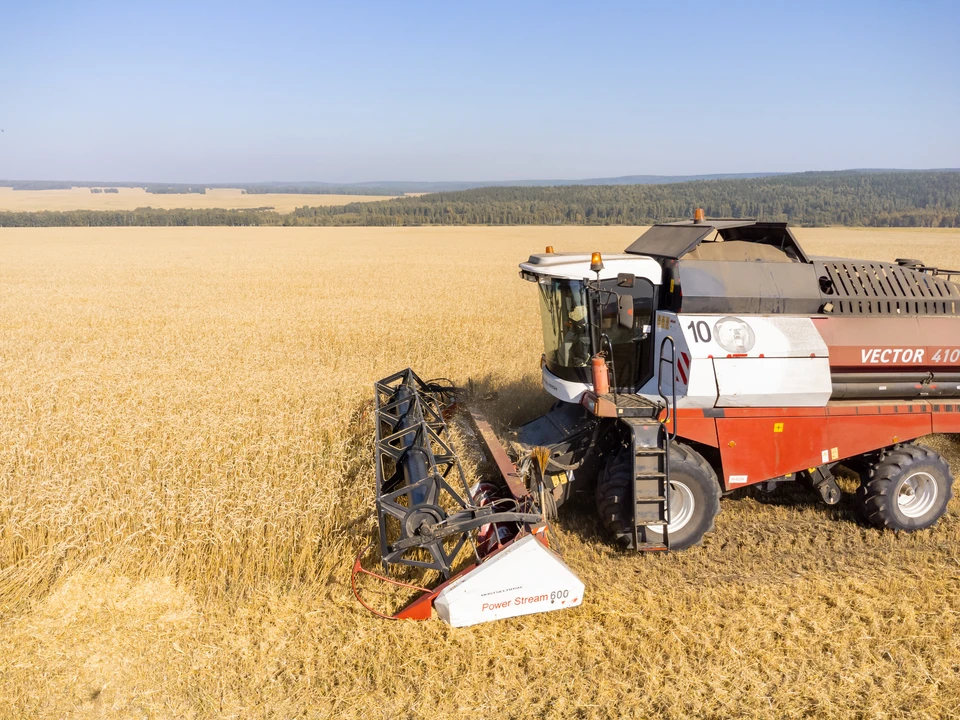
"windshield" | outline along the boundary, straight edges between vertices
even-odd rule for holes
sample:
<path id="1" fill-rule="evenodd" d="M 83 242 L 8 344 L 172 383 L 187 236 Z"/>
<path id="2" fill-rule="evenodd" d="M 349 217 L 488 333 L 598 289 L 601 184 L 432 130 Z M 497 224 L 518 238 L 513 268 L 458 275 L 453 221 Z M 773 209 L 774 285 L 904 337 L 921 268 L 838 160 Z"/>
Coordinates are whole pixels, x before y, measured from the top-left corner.
<path id="1" fill-rule="evenodd" d="M 590 364 L 591 353 L 586 289 L 582 281 L 543 277 L 538 282 L 546 361 L 549 367 L 578 368 L 586 367 Z"/>

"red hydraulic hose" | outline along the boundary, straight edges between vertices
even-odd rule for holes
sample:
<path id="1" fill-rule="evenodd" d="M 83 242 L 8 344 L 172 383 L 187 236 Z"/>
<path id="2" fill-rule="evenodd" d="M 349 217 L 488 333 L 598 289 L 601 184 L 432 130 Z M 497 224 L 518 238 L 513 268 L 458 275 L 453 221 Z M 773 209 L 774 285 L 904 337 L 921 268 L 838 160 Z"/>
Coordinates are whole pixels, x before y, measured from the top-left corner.
<path id="1" fill-rule="evenodd" d="M 395 616 L 383 614 L 366 603 L 361 597 L 357 587 L 356 579 L 358 574 L 366 574 L 390 584 L 415 590 L 423 594 L 430 594 L 431 590 L 418 586 L 398 581 L 371 571 L 364 569 L 361 565 L 361 561 L 363 557 L 369 550 L 374 543 L 370 542 L 359 552 L 355 560 L 351 578 L 352 589 L 356 599 L 363 607 L 373 614 L 381 618 L 395 620 L 401 619 Z"/>

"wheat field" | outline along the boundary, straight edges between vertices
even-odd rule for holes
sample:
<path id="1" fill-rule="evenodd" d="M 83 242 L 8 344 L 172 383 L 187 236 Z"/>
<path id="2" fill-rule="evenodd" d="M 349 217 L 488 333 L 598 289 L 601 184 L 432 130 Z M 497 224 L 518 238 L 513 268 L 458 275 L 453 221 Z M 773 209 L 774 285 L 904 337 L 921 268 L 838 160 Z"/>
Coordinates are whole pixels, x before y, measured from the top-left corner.
<path id="1" fill-rule="evenodd" d="M 767 497 L 748 490 L 724 500 L 715 530 L 699 548 L 660 557 L 617 552 L 600 531 L 588 501 L 564 508 L 556 528 L 565 559 L 588 587 L 582 608 L 455 630 L 439 622 L 387 622 L 358 607 L 348 587 L 352 560 L 374 531 L 370 388 L 375 379 L 410 365 L 424 377 L 445 376 L 500 393 L 489 414 L 501 425 L 531 418 L 548 405 L 539 386 L 540 326 L 533 287 L 517 278 L 516 263 L 549 244 L 561 250 L 620 251 L 640 233 L 640 228 L 140 228 L 0 229 L 0 718 L 476 718 L 762 717 L 939 718 L 960 714 L 960 508 L 956 499 L 936 528 L 908 536 L 881 532 L 858 523 L 848 478 L 841 505 L 826 509 L 799 487 Z M 904 255 L 960 267 L 960 230 L 798 230 L 808 252 L 888 259 Z M 960 473 L 958 438 L 932 437 L 932 442 Z"/>
<path id="2" fill-rule="evenodd" d="M 387 200 L 390 196 L 368 195 L 276 194 L 243 194 L 240 189 L 228 188 L 210 188 L 203 194 L 160 194 L 148 193 L 142 188 L 117 188 L 118 193 L 91 193 L 89 188 L 83 187 L 55 190 L 14 190 L 10 187 L 0 187 L 0 211 L 19 211 L 122 210 L 132 210 L 142 207 L 151 207 L 157 209 L 245 209 L 271 207 L 281 213 L 289 213 L 298 207 L 343 205 L 355 202 L 369 202 Z"/>

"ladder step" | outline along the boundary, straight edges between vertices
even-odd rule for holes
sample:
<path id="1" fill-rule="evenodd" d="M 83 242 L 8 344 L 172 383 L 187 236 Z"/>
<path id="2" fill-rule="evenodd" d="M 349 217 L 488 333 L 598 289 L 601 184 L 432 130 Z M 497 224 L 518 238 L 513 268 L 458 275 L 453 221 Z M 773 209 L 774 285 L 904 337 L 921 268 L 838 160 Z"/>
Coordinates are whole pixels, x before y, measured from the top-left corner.
<path id="1" fill-rule="evenodd" d="M 665 551 L 670 550 L 666 544 L 662 543 L 644 542 L 646 543 L 639 543 L 636 549 L 639 551 Z"/>
<path id="2" fill-rule="evenodd" d="M 636 551 L 664 552 L 670 550 L 670 541 L 666 531 L 669 513 L 669 474 L 668 470 L 670 438 L 662 424 L 631 422 L 634 479 L 633 496 L 633 537 Z M 641 542 L 642 530 L 656 526 L 664 534 L 659 542 Z"/>

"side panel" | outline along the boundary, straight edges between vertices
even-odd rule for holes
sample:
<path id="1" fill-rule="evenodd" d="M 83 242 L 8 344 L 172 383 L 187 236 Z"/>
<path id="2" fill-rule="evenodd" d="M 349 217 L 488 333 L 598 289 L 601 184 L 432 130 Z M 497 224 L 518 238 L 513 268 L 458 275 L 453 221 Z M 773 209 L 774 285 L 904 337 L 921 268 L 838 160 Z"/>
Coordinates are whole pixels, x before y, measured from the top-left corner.
<path id="1" fill-rule="evenodd" d="M 938 433 L 960 433 L 960 403 L 956 404 L 934 404 L 933 428 L 933 432 Z"/>
<path id="2" fill-rule="evenodd" d="M 810 317 L 746 315 L 739 316 L 725 315 L 701 315 L 681 314 L 676 317 L 691 348 L 693 357 L 722 358 L 730 357 L 775 358 L 795 357 L 803 358 L 828 356 L 828 348 Z"/>
<path id="3" fill-rule="evenodd" d="M 690 341 L 681 325 L 682 317 L 672 313 L 660 311 L 656 313 L 654 347 L 654 377 L 640 389 L 639 394 L 655 401 L 659 400 L 657 378 L 659 371 L 659 351 L 664 338 L 668 336 L 673 338 L 677 357 L 677 372 L 673 380 L 676 391 L 678 408 L 714 408 L 717 398 L 717 387 L 712 360 L 704 353 L 697 353 L 692 350 Z M 671 383 L 669 378 L 664 378 L 662 385 L 665 393 L 671 393 Z"/>
<path id="4" fill-rule="evenodd" d="M 850 405 L 833 408 L 822 414 L 800 408 L 775 409 L 768 416 L 757 416 L 755 411 L 746 411 L 739 417 L 730 413 L 716 421 L 725 488 L 729 489 L 752 484 L 808 468 L 840 461 L 846 458 L 902 442 L 906 442 L 933 432 L 935 416 L 925 404 L 905 405 Z"/>
<path id="5" fill-rule="evenodd" d="M 679 410 L 677 423 L 678 435 L 680 439 L 696 442 L 713 447 L 718 447 L 719 444 L 715 417 L 706 417 L 701 413 L 697 416 L 692 414 L 697 410 Z M 666 422 L 667 429 L 672 432 L 674 427 L 673 422 Z"/>
<path id="6" fill-rule="evenodd" d="M 782 407 L 787 406 L 825 406 L 832 392 L 827 346 L 809 317 L 769 316 L 733 316 L 658 312 L 656 320 L 655 354 L 666 336 L 672 337 L 676 343 L 677 361 L 676 388 L 679 408 L 708 408 L 730 406 Z M 640 393 L 655 401 L 657 394 L 656 378 L 640 389 Z M 669 391 L 669 379 L 664 378 L 664 391 Z"/>
<path id="7" fill-rule="evenodd" d="M 924 371 L 954 371 L 960 369 L 960 317 L 817 317 L 812 321 L 830 349 L 830 362 L 834 371 L 895 372 Z"/>
<path id="8" fill-rule="evenodd" d="M 905 415 L 849 416 L 844 417 L 832 416 L 827 418 L 828 441 L 830 456 L 832 462 L 834 448 L 840 460 L 901 442 L 906 442 L 931 433 L 933 416 L 928 413 L 914 413 Z"/>
<path id="9" fill-rule="evenodd" d="M 829 401 L 832 393 L 832 384 L 828 358 L 716 358 L 714 363 L 719 393 L 716 407 L 768 407 L 799 406 L 822 407 Z"/>
<path id="10" fill-rule="evenodd" d="M 781 415 L 776 417 L 720 419 L 716 420 L 722 466 L 724 487 L 728 490 L 764 481 L 787 473 L 823 464 L 821 450 L 827 443 L 824 417 L 785 417 Z"/>

